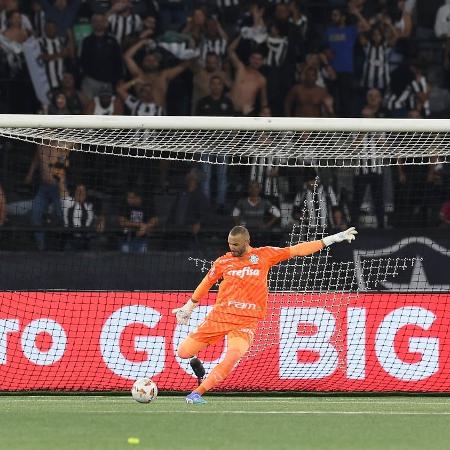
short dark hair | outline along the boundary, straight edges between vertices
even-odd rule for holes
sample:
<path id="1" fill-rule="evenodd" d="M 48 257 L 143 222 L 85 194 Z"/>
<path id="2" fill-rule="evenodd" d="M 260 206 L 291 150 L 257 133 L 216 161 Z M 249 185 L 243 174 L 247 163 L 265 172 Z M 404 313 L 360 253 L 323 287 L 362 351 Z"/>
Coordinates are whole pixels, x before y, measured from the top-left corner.
<path id="1" fill-rule="evenodd" d="M 230 230 L 229 234 L 232 236 L 243 235 L 249 238 L 250 236 L 249 232 L 247 228 L 243 226 L 235 226 Z"/>

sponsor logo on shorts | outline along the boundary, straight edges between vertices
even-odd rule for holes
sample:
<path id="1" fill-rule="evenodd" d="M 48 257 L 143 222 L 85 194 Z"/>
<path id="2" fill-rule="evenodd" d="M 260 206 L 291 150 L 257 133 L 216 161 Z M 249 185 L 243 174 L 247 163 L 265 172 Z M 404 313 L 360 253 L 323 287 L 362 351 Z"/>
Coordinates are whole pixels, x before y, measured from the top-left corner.
<path id="1" fill-rule="evenodd" d="M 236 277 L 243 278 L 246 276 L 253 276 L 257 277 L 261 274 L 259 269 L 253 269 L 247 266 L 243 268 L 238 270 L 232 270 L 228 271 L 228 275 L 234 276 Z"/>
<path id="2" fill-rule="evenodd" d="M 232 306 L 239 309 L 254 310 L 258 309 L 257 308 L 256 304 L 252 303 L 240 302 L 241 301 L 231 300 L 229 301 L 228 302 L 228 306 Z"/>

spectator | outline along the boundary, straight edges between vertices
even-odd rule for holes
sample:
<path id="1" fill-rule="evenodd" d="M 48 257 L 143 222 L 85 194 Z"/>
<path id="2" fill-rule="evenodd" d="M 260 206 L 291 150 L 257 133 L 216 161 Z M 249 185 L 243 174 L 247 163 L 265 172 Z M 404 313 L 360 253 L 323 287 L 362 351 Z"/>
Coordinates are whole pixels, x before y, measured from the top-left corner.
<path id="1" fill-rule="evenodd" d="M 20 16 L 20 20 L 16 20 L 16 26 L 26 31 L 27 35 L 31 35 L 33 29 L 31 23 L 29 19 L 26 15 L 21 13 L 18 0 L 5 0 L 5 5 L 4 9 L 0 13 L 0 32 L 5 31 L 9 26 L 9 21 L 8 17 L 12 11 L 18 12 Z"/>
<path id="2" fill-rule="evenodd" d="M 206 29 L 204 38 L 201 44 L 201 58 L 203 62 L 206 62 L 207 57 L 212 53 L 217 55 L 221 59 L 226 56 L 226 49 L 228 41 L 228 35 L 223 29 L 219 21 L 213 18 L 214 19 L 207 19 L 206 24 Z"/>
<path id="3" fill-rule="evenodd" d="M 31 21 L 34 32 L 37 37 L 43 37 L 45 33 L 45 29 L 46 17 L 45 12 L 40 1 L 41 0 L 31 0 Z"/>
<path id="4" fill-rule="evenodd" d="M 261 187 L 261 192 L 265 198 L 272 202 L 275 206 L 279 207 L 282 199 L 282 194 L 280 191 L 280 171 L 278 163 L 280 158 L 270 157 L 260 157 L 258 158 L 252 158 L 250 172 L 249 182 L 257 182 Z M 269 136 L 265 135 L 259 140 L 258 145 L 265 145 L 271 143 L 272 141 Z"/>
<path id="5" fill-rule="evenodd" d="M 395 45 L 396 35 L 389 20 L 389 25 L 391 28 L 389 35 L 390 39 L 386 40 L 384 36 L 383 31 L 380 27 L 375 26 L 371 28 L 368 39 L 364 34 L 360 34 L 360 42 L 363 48 L 364 54 L 363 72 L 361 81 L 361 85 L 364 90 L 375 88 L 379 90 L 382 94 L 389 88 L 390 82 L 390 67 L 389 58 L 392 47 Z"/>
<path id="6" fill-rule="evenodd" d="M 96 96 L 105 85 L 111 87 L 117 83 L 121 76 L 122 72 L 122 57 L 120 48 L 115 38 L 107 33 L 108 23 L 105 16 L 96 13 L 92 18 L 93 33 L 84 39 L 81 52 L 81 64 L 84 75 L 82 86 L 83 93 L 90 99 Z"/>
<path id="7" fill-rule="evenodd" d="M 205 222 L 208 209 L 208 200 L 205 196 L 200 186 L 201 180 L 201 173 L 195 168 L 189 171 L 185 177 L 185 188 L 177 197 L 172 207 L 170 215 L 170 222 L 175 229 L 183 233 L 187 233 L 192 239 L 192 244 L 199 245 L 199 234 Z"/>
<path id="8" fill-rule="evenodd" d="M 395 117 L 427 117 L 431 115 L 429 99 L 429 87 L 423 71 L 423 62 L 416 61 L 411 63 L 404 73 L 402 80 L 403 83 L 407 83 L 402 90 L 390 93 L 387 98 L 387 108 L 392 111 Z"/>
<path id="9" fill-rule="evenodd" d="M 61 86 L 61 92 L 65 95 L 68 108 L 71 114 L 82 114 L 83 111 L 89 100 L 84 94 L 76 89 L 75 82 L 75 78 L 73 74 L 68 71 L 64 71 Z"/>
<path id="10" fill-rule="evenodd" d="M 57 25 L 52 21 L 48 20 L 45 25 L 45 36 L 40 38 L 41 56 L 44 62 L 48 81 L 51 89 L 57 89 L 61 84 L 63 75 L 64 63 L 64 58 L 69 57 L 70 51 L 63 39 L 57 36 Z"/>
<path id="11" fill-rule="evenodd" d="M 48 114 L 53 115 L 65 115 L 72 114 L 68 107 L 67 103 L 67 99 L 65 95 L 62 91 L 55 90 L 52 95 L 52 100 L 48 108 Z"/>
<path id="12" fill-rule="evenodd" d="M 203 43 L 206 33 L 206 28 L 207 18 L 205 10 L 201 8 L 196 8 L 193 12 L 192 16 L 188 17 L 185 27 L 183 29 L 182 33 L 189 36 L 193 40 L 195 47 L 199 47 Z"/>
<path id="13" fill-rule="evenodd" d="M 383 133 L 363 133 L 356 135 L 353 143 L 354 149 L 353 159 L 360 157 L 360 164 L 356 167 L 353 179 L 353 198 L 351 215 L 352 223 L 357 227 L 361 211 L 361 206 L 366 194 L 367 187 L 370 187 L 371 196 L 377 221 L 378 228 L 384 228 L 385 224 L 385 211 L 383 189 L 383 171 L 382 162 L 377 157 L 380 148 L 385 145 L 385 137 Z"/>
<path id="14" fill-rule="evenodd" d="M 308 29 L 308 18 L 303 10 L 303 6 L 301 0 L 291 0 L 289 4 L 290 16 L 289 21 L 295 26 L 295 30 L 296 34 L 300 41 L 304 42 L 306 40 Z"/>
<path id="15" fill-rule="evenodd" d="M 239 200 L 234 208 L 232 215 L 237 226 L 238 224 L 247 227 L 251 231 L 269 230 L 278 222 L 281 216 L 281 211 L 268 200 L 261 197 L 262 186 L 257 182 L 250 182 L 248 189 L 248 196 Z"/>
<path id="16" fill-rule="evenodd" d="M 125 42 L 126 38 L 133 34 L 140 32 L 144 26 L 141 17 L 137 14 L 133 14 L 131 0 L 112 0 L 112 5 L 110 10 L 106 14 L 112 35 L 114 35 L 119 45 L 123 47 Z"/>
<path id="17" fill-rule="evenodd" d="M 301 189 L 295 196 L 292 213 L 293 219 L 302 224 L 312 227 L 319 227 L 323 229 L 327 227 L 336 228 L 340 229 L 345 228 L 346 224 L 342 211 L 339 207 L 337 197 L 331 185 L 325 187 L 317 176 L 314 170 L 306 171 L 305 181 Z"/>
<path id="18" fill-rule="evenodd" d="M 163 115 L 163 111 L 162 107 L 156 104 L 155 101 L 154 91 L 152 85 L 144 82 L 140 79 L 135 79 L 125 83 L 119 84 L 117 88 L 118 95 L 129 109 L 132 115 L 143 116 L 158 116 Z M 136 86 L 137 96 L 129 95 L 129 90 L 134 86 Z"/>
<path id="19" fill-rule="evenodd" d="M 440 39 L 445 38 L 450 38 L 450 0 L 445 0 L 445 4 L 442 5 L 438 10 L 436 14 L 434 29 L 436 37 Z"/>
<path id="20" fill-rule="evenodd" d="M 84 110 L 84 114 L 95 115 L 123 115 L 124 111 L 123 103 L 119 97 L 113 95 L 112 90 L 106 87 L 99 91 L 99 95 L 93 98 L 87 105 Z"/>
<path id="21" fill-rule="evenodd" d="M 389 16 L 397 33 L 397 39 L 404 39 L 409 38 L 412 32 L 413 28 L 413 20 L 412 15 L 415 5 L 415 0 L 400 0 L 389 2 L 386 10 L 385 14 Z"/>
<path id="22" fill-rule="evenodd" d="M 174 67 L 166 69 L 161 69 L 161 54 L 154 52 L 145 55 L 142 62 L 142 68 L 138 65 L 134 59 L 135 54 L 146 44 L 146 39 L 142 39 L 125 52 L 124 56 L 126 65 L 133 78 L 142 80 L 147 83 L 151 84 L 153 88 L 154 102 L 165 111 L 166 107 L 166 103 L 167 91 L 170 81 L 174 79 L 188 68 L 191 62 L 184 61 Z"/>
<path id="23" fill-rule="evenodd" d="M 104 217 L 96 217 L 93 204 L 88 200 L 86 186 L 82 183 L 77 183 L 72 196 L 67 188 L 66 181 L 65 172 L 61 172 L 59 184 L 62 211 L 63 215 L 64 227 L 71 231 L 65 243 L 65 250 L 89 250 L 91 242 L 94 236 L 93 231 L 102 232 Z"/>
<path id="24" fill-rule="evenodd" d="M 260 96 L 260 113 L 267 113 L 269 107 L 267 93 L 267 84 L 266 79 L 260 72 L 264 61 L 263 56 L 261 51 L 257 50 L 252 51 L 249 57 L 249 63 L 246 67 L 235 52 L 240 40 L 239 36 L 230 46 L 228 50 L 228 54 L 235 71 L 235 78 L 231 89 L 230 96 L 234 106 L 235 111 L 242 116 L 252 116 L 257 115 L 257 97 Z"/>
<path id="25" fill-rule="evenodd" d="M 23 21 L 19 10 L 9 10 L 7 14 L 7 29 L 0 33 L 0 46 L 5 53 L 9 69 L 10 83 L 10 98 L 15 100 L 10 103 L 10 113 L 33 113 L 36 101 L 25 60 L 22 44 L 27 40 L 30 35 L 30 31 L 22 26 Z"/>
<path id="26" fill-rule="evenodd" d="M 289 41 L 285 33 L 286 27 L 292 24 L 282 24 L 275 22 L 269 26 L 269 34 L 266 42 L 267 52 L 265 60 L 264 72 L 267 82 L 267 93 L 271 114 L 281 116 L 283 111 L 283 100 L 286 95 L 290 77 L 287 74 L 287 67 L 286 60 L 288 55 Z"/>
<path id="27" fill-rule="evenodd" d="M 353 117 L 355 113 L 355 104 L 354 100 L 355 96 L 354 61 L 354 49 L 358 34 L 358 31 L 363 32 L 369 30 L 369 25 L 367 22 L 356 9 L 349 10 L 358 20 L 358 26 L 347 24 L 347 16 L 342 10 L 335 8 L 331 14 L 331 24 L 326 30 L 326 38 L 327 44 L 331 52 L 331 64 L 336 73 L 335 89 L 334 93 L 335 107 L 336 113 L 341 117 Z"/>
<path id="28" fill-rule="evenodd" d="M 54 0 L 52 3 L 51 0 L 40 0 L 45 12 L 47 20 L 50 20 L 57 24 L 57 32 L 59 37 L 65 37 L 67 33 L 73 26 L 76 20 L 77 14 L 81 4 L 81 0 Z"/>
<path id="29" fill-rule="evenodd" d="M 120 244 L 120 250 L 124 253 L 146 253 L 148 249 L 148 236 L 158 224 L 159 219 L 148 205 L 144 205 L 142 195 L 135 190 L 131 189 L 127 193 L 126 201 L 121 210 L 119 217 L 119 223 L 123 233 L 123 237 Z"/>
<path id="30" fill-rule="evenodd" d="M 317 80 L 316 82 L 317 86 L 327 89 L 329 85 L 336 79 L 336 73 L 331 65 L 329 64 L 328 59 L 325 53 L 308 53 L 305 59 L 305 63 L 299 65 L 299 75 L 298 80 L 303 83 L 305 79 L 305 69 L 311 67 L 315 68 L 317 71 Z"/>
<path id="31" fill-rule="evenodd" d="M 216 53 L 211 52 L 207 54 L 204 67 L 201 67 L 199 63 L 193 66 L 192 70 L 194 73 L 193 81 L 192 104 L 192 112 L 195 112 L 197 102 L 202 98 L 210 95 L 210 84 L 213 77 L 219 77 L 224 85 L 228 88 L 232 85 L 226 73 L 221 69 L 220 58 Z"/>
<path id="32" fill-rule="evenodd" d="M 296 117 L 311 117 L 334 116 L 333 101 L 326 89 L 317 85 L 317 69 L 313 67 L 307 67 L 305 70 L 305 81 L 292 87 L 285 100 L 285 115 L 288 116 L 294 115 Z M 294 114 L 291 113 L 294 106 Z"/>
<path id="33" fill-rule="evenodd" d="M 62 222 L 62 213 L 59 189 L 59 183 L 61 175 L 65 173 L 69 163 L 68 158 L 70 149 L 64 147 L 57 141 L 52 141 L 45 145 L 39 145 L 29 169 L 29 170 L 24 182 L 31 185 L 34 173 L 39 170 L 39 188 L 33 201 L 32 210 L 32 223 L 34 227 L 42 228 L 44 215 L 48 212 L 50 204 L 53 209 L 53 213 L 57 218 L 58 222 Z M 35 237 L 38 250 L 43 251 L 46 247 L 44 233 L 38 229 L 35 233 Z"/>
<path id="34" fill-rule="evenodd" d="M 202 163 L 203 178 L 202 185 L 203 194 L 211 201 L 211 187 L 210 189 L 212 170 L 214 166 L 216 169 L 217 194 L 216 203 L 216 207 L 219 213 L 224 213 L 225 209 L 227 182 L 227 168 L 225 156 L 219 154 L 215 154 L 212 148 L 212 152 L 206 151 L 202 154 L 202 160 L 207 162 Z M 213 76 L 210 80 L 210 94 L 198 101 L 195 114 L 199 116 L 232 116 L 234 111 L 232 102 L 228 98 L 224 96 L 224 86 L 223 79 L 219 76 Z M 210 162 L 218 163 L 213 166 Z"/>
<path id="35" fill-rule="evenodd" d="M 387 117 L 387 112 L 384 108 L 382 103 L 382 99 L 381 92 L 376 89 L 370 89 L 366 95 L 366 104 L 363 108 L 361 112 L 361 116 L 365 118 L 383 118 Z"/>

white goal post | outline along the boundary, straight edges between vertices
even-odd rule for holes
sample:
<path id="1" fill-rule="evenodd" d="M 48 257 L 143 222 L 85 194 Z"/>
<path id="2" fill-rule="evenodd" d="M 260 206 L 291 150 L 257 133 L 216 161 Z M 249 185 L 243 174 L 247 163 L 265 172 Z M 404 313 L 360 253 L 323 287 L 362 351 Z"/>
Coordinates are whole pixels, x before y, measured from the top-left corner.
<path id="1" fill-rule="evenodd" d="M 450 159 L 450 119 L 379 119 L 341 118 L 273 118 L 251 117 L 126 116 L 48 115 L 0 115 L 0 136 L 48 145 L 55 141 L 66 143 L 76 150 L 123 156 L 194 161 L 223 162 L 224 155 L 228 164 L 250 165 L 255 157 L 264 159 L 259 164 L 273 164 L 273 158 L 278 158 L 277 164 L 281 166 L 356 167 L 370 160 L 372 165 L 380 165 L 444 163 Z"/>

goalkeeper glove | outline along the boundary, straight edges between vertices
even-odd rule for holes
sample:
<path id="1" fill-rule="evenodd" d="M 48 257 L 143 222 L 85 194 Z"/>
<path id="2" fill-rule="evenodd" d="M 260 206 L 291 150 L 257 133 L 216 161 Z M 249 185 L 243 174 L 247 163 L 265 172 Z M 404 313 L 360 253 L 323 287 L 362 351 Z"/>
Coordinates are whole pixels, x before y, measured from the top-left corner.
<path id="1" fill-rule="evenodd" d="M 178 324 L 180 324 L 187 325 L 191 316 L 192 312 L 197 305 L 199 303 L 192 301 L 194 300 L 190 299 L 186 302 L 186 304 L 179 308 L 172 309 L 172 313 L 176 315 L 176 319 Z"/>
<path id="2" fill-rule="evenodd" d="M 339 233 L 324 237 L 322 240 L 325 246 L 328 246 L 332 244 L 342 242 L 346 240 L 348 243 L 352 243 L 350 242 L 355 239 L 356 235 L 358 233 L 355 228 L 356 227 L 351 227 L 344 231 Z"/>

